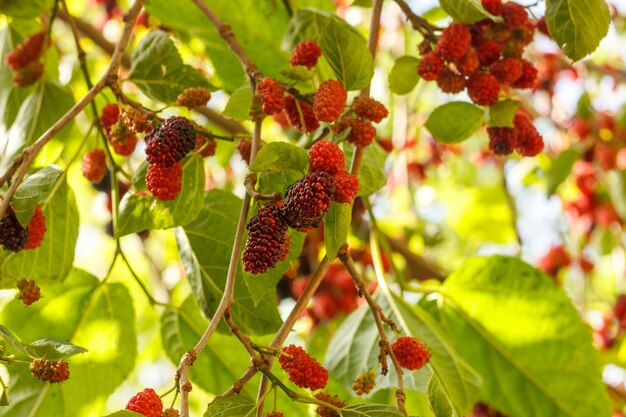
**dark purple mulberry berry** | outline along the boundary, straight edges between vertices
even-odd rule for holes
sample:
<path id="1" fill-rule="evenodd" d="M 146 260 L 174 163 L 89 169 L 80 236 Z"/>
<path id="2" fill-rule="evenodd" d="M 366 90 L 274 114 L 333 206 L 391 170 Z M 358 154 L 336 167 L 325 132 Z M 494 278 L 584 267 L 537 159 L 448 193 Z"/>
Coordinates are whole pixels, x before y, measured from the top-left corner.
<path id="1" fill-rule="evenodd" d="M 150 163 L 163 165 L 169 167 L 181 160 L 196 147 L 196 133 L 194 128 L 190 121 L 183 117 L 173 117 L 168 119 L 153 131 L 146 135 L 147 143 L 146 151 L 147 159 Z"/>
<path id="2" fill-rule="evenodd" d="M 336 188 L 335 181 L 331 175 L 322 171 L 315 171 L 309 173 L 297 182 L 293 184 L 287 189 L 283 206 L 283 212 L 288 225 L 296 229 L 317 228 L 323 216 L 329 210 Z"/>
<path id="3" fill-rule="evenodd" d="M 285 257 L 285 250 L 288 243 L 287 224 L 279 207 L 274 205 L 259 210 L 257 214 L 251 218 L 246 227 L 248 231 L 248 239 L 242 257 L 245 271 L 255 274 L 263 273 L 274 266 Z"/>
<path id="4" fill-rule="evenodd" d="M 0 221 L 0 244 L 7 250 L 14 252 L 18 252 L 25 248 L 28 242 L 29 234 L 29 229 L 21 226 L 12 208 L 9 207 L 3 218 Z"/>

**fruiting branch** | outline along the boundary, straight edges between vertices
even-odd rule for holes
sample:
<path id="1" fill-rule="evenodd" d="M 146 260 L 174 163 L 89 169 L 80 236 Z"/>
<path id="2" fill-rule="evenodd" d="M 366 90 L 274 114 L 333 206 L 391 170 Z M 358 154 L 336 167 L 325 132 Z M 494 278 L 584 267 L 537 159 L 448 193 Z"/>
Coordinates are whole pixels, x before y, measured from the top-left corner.
<path id="1" fill-rule="evenodd" d="M 414 30 L 420 33 L 426 39 L 431 42 L 436 41 L 437 37 L 435 32 L 442 29 L 432 25 L 428 21 L 420 16 L 414 13 L 406 2 L 402 0 L 394 0 L 397 5 L 401 8 L 407 19 L 411 24 Z"/>
<path id="2" fill-rule="evenodd" d="M 15 192 L 24 179 L 27 172 L 36 156 L 47 143 L 85 108 L 107 84 L 109 78 L 116 75 L 121 63 L 125 48 L 129 41 L 133 30 L 135 19 L 141 10 L 143 5 L 142 0 L 137 0 L 133 5 L 124 18 L 125 22 L 124 28 L 120 39 L 112 56 L 110 64 L 104 76 L 90 89 L 86 95 L 44 133 L 31 145 L 23 150 L 22 155 L 17 157 L 21 162 L 19 170 L 16 169 L 17 174 L 8 190 L 3 194 L 0 206 L 0 218 L 4 215 Z M 6 173 L 1 178 L 7 177 Z"/>

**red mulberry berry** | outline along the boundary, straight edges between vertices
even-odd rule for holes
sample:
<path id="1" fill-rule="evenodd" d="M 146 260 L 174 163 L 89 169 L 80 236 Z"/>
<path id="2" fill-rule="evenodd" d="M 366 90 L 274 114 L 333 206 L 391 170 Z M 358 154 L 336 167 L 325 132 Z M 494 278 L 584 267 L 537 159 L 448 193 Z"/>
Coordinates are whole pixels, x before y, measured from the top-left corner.
<path id="1" fill-rule="evenodd" d="M 334 80 L 328 80 L 323 82 L 322 82 L 314 96 L 313 110 L 318 120 L 326 122 L 331 122 L 336 120 L 343 112 L 347 97 L 347 93 L 340 81 Z"/>
<path id="2" fill-rule="evenodd" d="M 346 171 L 342 171 L 333 176 L 336 184 L 336 190 L 334 196 L 335 200 L 340 203 L 351 203 L 354 199 L 358 193 L 359 187 L 359 181 L 357 177 Z"/>
<path id="3" fill-rule="evenodd" d="M 499 88 L 500 88 L 498 80 L 492 74 L 476 73 L 469 77 L 466 85 L 469 97 L 475 104 L 482 105 L 489 105 L 493 104 L 498 100 Z"/>
<path id="4" fill-rule="evenodd" d="M 119 118 L 120 114 L 119 106 L 115 103 L 108 103 L 103 107 L 101 116 L 100 117 L 100 121 L 105 131 L 108 132 L 113 125 L 117 123 Z"/>
<path id="5" fill-rule="evenodd" d="M 366 371 L 358 376 L 352 385 L 352 389 L 357 395 L 361 395 L 370 393 L 376 384 L 376 374 L 371 371 Z"/>
<path id="6" fill-rule="evenodd" d="M 287 95 L 285 103 L 285 112 L 289 122 L 292 126 L 301 131 L 307 133 L 315 131 L 319 126 L 319 122 L 315 115 L 313 108 L 305 102 L 300 100 L 296 100 L 292 95 Z"/>
<path id="7" fill-rule="evenodd" d="M 25 248 L 28 242 L 29 233 L 29 229 L 22 227 L 13 210 L 10 206 L 4 216 L 0 221 L 0 244 L 7 250 L 14 252 L 18 252 Z"/>
<path id="8" fill-rule="evenodd" d="M 328 403 L 338 408 L 344 408 L 347 404 L 337 396 L 332 395 L 326 392 L 321 392 L 317 394 L 316 393 L 315 398 L 326 403 Z M 316 409 L 317 414 L 321 417 L 338 417 L 341 415 L 336 411 L 329 407 L 318 405 Z"/>
<path id="9" fill-rule="evenodd" d="M 29 250 L 38 248 L 41 244 L 45 235 L 47 229 L 46 228 L 45 218 L 42 211 L 41 207 L 37 205 L 34 212 L 28 225 L 29 234 L 27 243 L 24 250 Z"/>
<path id="10" fill-rule="evenodd" d="M 489 71 L 500 83 L 505 84 L 511 84 L 518 80 L 522 74 L 523 66 L 522 61 L 514 58 L 507 57 L 501 60 L 497 61 L 493 63 L 489 66 Z"/>
<path id="11" fill-rule="evenodd" d="M 465 55 L 471 43 L 471 34 L 468 26 L 464 23 L 453 23 L 444 29 L 438 41 L 437 46 L 438 52 L 443 59 L 447 61 L 457 61 Z"/>
<path id="12" fill-rule="evenodd" d="M 485 10 L 493 15 L 499 15 L 502 11 L 502 7 L 503 5 L 501 0 L 482 0 L 482 5 Z"/>
<path id="13" fill-rule="evenodd" d="M 236 147 L 243 161 L 244 160 L 249 166 L 250 162 L 252 142 L 250 139 L 243 139 L 238 141 Z"/>
<path id="14" fill-rule="evenodd" d="M 325 171 L 332 175 L 338 172 L 345 170 L 346 166 L 344 153 L 336 144 L 330 141 L 318 141 L 312 145 L 309 151 L 309 161 L 310 171 Z"/>
<path id="15" fill-rule="evenodd" d="M 463 76 L 459 75 L 448 69 L 444 70 L 436 81 L 438 86 L 444 93 L 448 93 L 453 94 L 458 93 L 464 90 L 465 86 L 465 79 Z"/>
<path id="16" fill-rule="evenodd" d="M 506 127 L 488 127 L 487 131 L 489 138 L 489 148 L 491 152 L 497 155 L 505 155 L 510 154 L 513 150 L 517 140 L 517 133 L 514 128 Z"/>
<path id="17" fill-rule="evenodd" d="M 270 115 L 276 114 L 282 111 L 285 106 L 285 99 L 283 89 L 279 82 L 271 78 L 267 77 L 261 80 L 257 86 L 257 95 L 261 100 L 263 113 Z"/>
<path id="18" fill-rule="evenodd" d="M 514 29 L 518 29 L 524 26 L 528 20 L 528 14 L 523 6 L 520 5 L 513 2 L 508 2 L 502 5 L 502 16 L 507 27 L 512 30 Z"/>
<path id="19" fill-rule="evenodd" d="M 135 150 L 137 143 L 137 139 L 135 135 L 128 131 L 128 129 L 122 124 L 118 122 L 112 126 L 107 135 L 107 138 L 111 144 L 114 150 L 118 155 L 125 156 L 131 155 Z"/>
<path id="20" fill-rule="evenodd" d="M 8 67 L 14 70 L 17 70 L 25 67 L 29 64 L 38 60 L 42 54 L 45 37 L 45 31 L 41 31 L 27 38 L 12 51 L 7 54 L 6 62 Z"/>
<path id="21" fill-rule="evenodd" d="M 470 47 L 465 55 L 456 63 L 456 67 L 459 72 L 463 75 L 468 76 L 472 74 L 477 70 L 480 65 L 478 54 L 474 47 Z"/>
<path id="22" fill-rule="evenodd" d="M 361 118 L 369 120 L 375 123 L 379 123 L 388 116 L 388 111 L 386 107 L 380 102 L 374 99 L 366 97 L 363 98 L 359 97 L 353 101 L 352 105 L 352 109 L 357 116 Z"/>
<path id="23" fill-rule="evenodd" d="M 423 79 L 431 81 L 437 79 L 442 71 L 446 68 L 444 63 L 442 59 L 434 52 L 429 52 L 423 56 L 419 63 L 418 68 L 418 73 Z"/>
<path id="24" fill-rule="evenodd" d="M 429 360 L 430 354 L 425 346 L 418 340 L 412 337 L 402 336 L 397 339 L 392 345 L 391 348 L 401 366 L 410 370 L 417 370 L 422 368 Z"/>
<path id="25" fill-rule="evenodd" d="M 283 349 L 283 354 L 279 356 L 279 361 L 282 369 L 287 372 L 290 381 L 302 388 L 308 388 L 312 390 L 322 389 L 326 386 L 328 379 L 328 372 L 318 361 L 313 358 L 301 347 L 291 344 Z"/>
<path id="26" fill-rule="evenodd" d="M 275 412 L 271 412 L 267 414 L 266 413 L 266 417 L 284 417 L 283 413 L 274 411 Z"/>
<path id="27" fill-rule="evenodd" d="M 537 21 L 536 26 L 537 30 L 538 30 L 546 36 L 550 37 L 551 38 L 545 19 L 545 16 L 543 16 Z"/>
<path id="28" fill-rule="evenodd" d="M 255 274 L 261 274 L 272 268 L 285 257 L 285 252 L 288 252 L 288 247 L 285 249 L 287 238 L 287 225 L 280 208 L 275 205 L 262 208 L 250 220 L 246 226 L 248 233 L 248 239 L 242 257 L 245 272 L 246 271 Z"/>
<path id="29" fill-rule="evenodd" d="M 147 160 L 153 164 L 161 164 L 167 166 L 171 166 L 182 159 L 191 151 L 195 148 L 196 142 L 196 131 L 190 121 L 183 117 L 173 117 L 168 119 L 147 135 L 146 140 L 147 144 L 146 149 Z"/>
<path id="30" fill-rule="evenodd" d="M 197 107 L 205 105 L 210 99 L 211 95 L 210 91 L 205 88 L 201 87 L 193 87 L 187 88 L 177 97 L 177 105 L 185 107 L 189 109 L 193 109 Z"/>
<path id="31" fill-rule="evenodd" d="M 351 129 L 346 138 L 347 141 L 361 147 L 364 147 L 372 143 L 376 135 L 376 128 L 368 121 L 360 119 L 350 118 L 344 117 L 337 122 L 333 127 L 334 133 L 339 134 L 349 128 Z"/>
<path id="32" fill-rule="evenodd" d="M 512 84 L 513 87 L 523 89 L 528 88 L 532 88 L 535 84 L 538 72 L 537 70 L 531 62 L 525 60 L 521 60 L 522 66 L 522 73 L 520 77 Z"/>
<path id="33" fill-rule="evenodd" d="M 36 284 L 34 280 L 29 280 L 22 278 L 17 281 L 17 287 L 18 291 L 17 299 L 21 300 L 24 304 L 28 306 L 39 300 L 41 298 L 40 289 Z"/>
<path id="34" fill-rule="evenodd" d="M 146 388 L 141 392 L 132 397 L 126 405 L 126 410 L 130 410 L 148 417 L 161 417 L 163 410 L 163 405 L 161 399 L 152 388 Z"/>
<path id="35" fill-rule="evenodd" d="M 23 87 L 28 86 L 34 83 L 41 78 L 44 70 L 43 64 L 39 62 L 31 62 L 24 67 L 17 70 L 13 73 L 12 78 L 13 84 L 17 87 Z"/>
<path id="36" fill-rule="evenodd" d="M 310 40 L 302 42 L 295 47 L 291 56 L 290 61 L 291 66 L 297 66 L 299 65 L 304 66 L 310 69 L 315 66 L 318 60 L 322 56 L 322 52 L 320 46 L 314 41 Z"/>
<path id="37" fill-rule="evenodd" d="M 146 175 L 146 183 L 148 188 L 154 196 L 163 201 L 170 201 L 177 197 L 182 187 L 182 162 L 179 162 L 169 167 L 157 164 L 149 164 Z"/>
<path id="38" fill-rule="evenodd" d="M 69 377 L 69 364 L 62 360 L 56 360 L 34 359 L 29 366 L 30 371 L 33 376 L 41 381 L 51 383 L 60 383 L 66 381 Z"/>
<path id="39" fill-rule="evenodd" d="M 333 177 L 328 173 L 321 171 L 315 171 L 309 173 L 288 188 L 286 192 L 282 209 L 287 223 L 290 227 L 298 229 L 305 228 L 317 228 L 319 225 L 323 216 L 330 207 L 336 187 Z"/>
<path id="40" fill-rule="evenodd" d="M 82 159 L 81 168 L 84 177 L 94 184 L 99 183 L 103 179 L 107 169 L 106 162 L 106 156 L 104 151 L 100 149 L 95 149 L 85 154 Z"/>
<path id="41" fill-rule="evenodd" d="M 480 64 L 484 66 L 488 66 L 492 63 L 499 59 L 502 52 L 502 46 L 497 42 L 493 40 L 489 39 L 485 39 L 476 46 L 477 51 Z"/>
<path id="42" fill-rule="evenodd" d="M 521 110 L 516 113 L 513 121 L 517 132 L 517 140 L 515 144 L 515 148 L 516 152 L 523 156 L 535 156 L 542 150 L 544 145 L 542 136 L 538 132 L 535 127 L 532 120 L 528 114 Z"/>
<path id="43" fill-rule="evenodd" d="M 207 139 L 204 135 L 198 134 L 196 137 L 196 146 L 194 150 L 196 151 L 204 147 L 204 148 L 200 154 L 200 156 L 204 158 L 215 155 L 217 144 L 214 139 Z"/>
<path id="44" fill-rule="evenodd" d="M 377 139 L 377 144 L 388 153 L 392 152 L 394 147 L 393 143 L 391 139 Z"/>

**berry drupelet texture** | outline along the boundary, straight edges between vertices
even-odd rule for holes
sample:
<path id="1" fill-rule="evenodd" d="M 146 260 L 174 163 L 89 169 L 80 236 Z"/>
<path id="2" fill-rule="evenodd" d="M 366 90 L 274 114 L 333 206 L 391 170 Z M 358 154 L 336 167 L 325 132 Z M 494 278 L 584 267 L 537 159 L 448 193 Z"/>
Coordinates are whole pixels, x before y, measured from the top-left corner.
<path id="1" fill-rule="evenodd" d="M 321 392 L 317 394 L 316 393 L 315 398 L 326 403 L 328 403 L 338 408 L 344 408 L 347 404 L 342 400 L 338 396 L 332 395 L 326 392 Z M 321 417 L 338 417 L 341 415 L 332 408 L 321 405 L 316 406 L 316 413 Z"/>
<path id="2" fill-rule="evenodd" d="M 18 293 L 16 298 L 23 302 L 23 304 L 28 306 L 39 300 L 41 297 L 40 288 L 36 284 L 34 280 L 29 280 L 22 278 L 17 281 L 17 285 Z"/>
<path id="3" fill-rule="evenodd" d="M 149 164 L 146 174 L 146 185 L 155 197 L 163 201 L 170 201 L 177 197 L 181 190 L 182 186 L 182 162 L 179 162 L 171 166 L 166 166 L 158 164 Z"/>
<path id="4" fill-rule="evenodd" d="M 29 229 L 22 226 L 16 216 L 11 206 L 9 207 L 4 216 L 0 221 L 0 244 L 7 250 L 14 252 L 18 252 L 25 248 L 28 242 L 29 233 Z"/>
<path id="5" fill-rule="evenodd" d="M 194 127 L 189 120 L 183 117 L 173 117 L 168 119 L 146 136 L 146 158 L 150 163 L 164 165 L 169 167 L 181 160 L 196 147 L 196 132 Z"/>
<path id="6" fill-rule="evenodd" d="M 379 123 L 388 116 L 388 111 L 386 107 L 380 102 L 374 99 L 366 97 L 357 97 L 352 104 L 352 109 L 357 116 L 361 118 L 369 120 L 375 123 Z"/>
<path id="7" fill-rule="evenodd" d="M 478 72 L 469 77 L 466 83 L 468 94 L 470 98 L 475 104 L 482 105 L 493 105 L 498 99 L 500 86 L 498 80 L 492 74 L 480 73 Z"/>
<path id="8" fill-rule="evenodd" d="M 29 250 L 38 248 L 43 240 L 47 229 L 44 215 L 41 206 L 37 205 L 34 212 L 28 225 L 29 234 L 27 243 L 24 250 Z"/>
<path id="9" fill-rule="evenodd" d="M 376 135 L 376 129 L 371 122 L 362 119 L 347 117 L 343 117 L 337 121 L 333 127 L 333 131 L 337 134 L 340 134 L 350 127 L 350 131 L 346 137 L 347 141 L 361 147 L 364 147 L 372 143 Z"/>
<path id="10" fill-rule="evenodd" d="M 346 169 L 345 156 L 342 150 L 334 143 L 330 141 L 318 141 L 312 145 L 309 151 L 309 167 L 310 171 L 323 171 L 333 175 Z"/>
<path id="11" fill-rule="evenodd" d="M 92 183 L 95 184 L 99 183 L 104 177 L 107 169 L 105 152 L 101 149 L 94 149 L 94 150 L 87 152 L 83 157 L 81 165 L 81 170 L 85 178 Z"/>
<path id="12" fill-rule="evenodd" d="M 42 53 L 45 39 L 45 31 L 41 31 L 28 37 L 13 50 L 7 54 L 6 60 L 7 66 L 13 70 L 18 70 L 23 68 L 39 59 Z"/>
<path id="13" fill-rule="evenodd" d="M 285 101 L 285 106 L 284 111 L 290 124 L 294 127 L 302 132 L 309 133 L 315 131 L 319 126 L 319 122 L 312 107 L 307 103 L 300 100 L 296 100 L 292 95 L 287 95 Z"/>
<path id="14" fill-rule="evenodd" d="M 102 126 L 107 133 L 111 127 L 116 123 L 117 123 L 120 115 L 120 111 L 119 107 L 117 103 L 107 103 L 103 108 L 101 113 L 100 120 Z"/>
<path id="15" fill-rule="evenodd" d="M 420 61 L 418 67 L 418 73 L 423 79 L 431 81 L 436 80 L 441 72 L 445 70 L 445 64 L 441 58 L 434 52 L 431 51 L 424 55 Z"/>
<path id="16" fill-rule="evenodd" d="M 376 384 L 376 374 L 371 371 L 366 371 L 359 375 L 355 380 L 352 386 L 352 390 L 358 395 L 369 394 Z"/>
<path id="17" fill-rule="evenodd" d="M 203 87 L 193 87 L 187 88 L 177 97 L 177 105 L 185 107 L 189 109 L 193 109 L 199 106 L 205 105 L 209 101 L 211 97 L 210 91 Z"/>
<path id="18" fill-rule="evenodd" d="M 69 377 L 69 364 L 62 360 L 56 360 L 34 359 L 30 364 L 29 368 L 31 375 L 42 382 L 55 383 L 60 383 L 66 381 Z"/>
<path id="19" fill-rule="evenodd" d="M 314 390 L 320 389 L 326 386 L 328 379 L 328 371 L 316 360 L 312 357 L 301 347 L 291 344 L 283 349 L 283 354 L 279 356 L 279 362 L 283 370 L 288 374 L 289 380 L 299 387 Z"/>
<path id="20" fill-rule="evenodd" d="M 317 228 L 319 225 L 323 216 L 329 209 L 333 199 L 336 188 L 335 182 L 332 176 L 326 172 L 320 171 L 313 171 L 306 175 L 287 189 L 282 209 L 287 223 L 290 227 L 298 229 L 307 228 Z"/>
<path id="21" fill-rule="evenodd" d="M 126 410 L 133 411 L 148 417 L 161 417 L 163 410 L 163 405 L 161 399 L 152 388 L 146 388 L 141 392 L 132 397 L 126 405 Z"/>
<path id="22" fill-rule="evenodd" d="M 272 115 L 276 114 L 282 111 L 285 106 L 285 99 L 283 89 L 279 82 L 269 77 L 265 77 L 258 83 L 256 92 L 261 101 L 263 114 Z"/>
<path id="23" fill-rule="evenodd" d="M 291 56 L 290 61 L 291 66 L 297 66 L 299 65 L 304 66 L 310 69 L 315 66 L 318 60 L 322 55 L 322 51 L 320 47 L 316 42 L 312 40 L 308 40 L 300 43 L 295 47 Z"/>
<path id="24" fill-rule="evenodd" d="M 428 361 L 430 357 L 430 354 L 425 346 L 418 340 L 412 337 L 402 336 L 397 339 L 391 346 L 393 352 L 401 366 L 410 370 L 417 370 L 422 368 Z"/>
<path id="25" fill-rule="evenodd" d="M 463 57 L 467 52 L 471 42 L 471 33 L 468 27 L 465 23 L 452 23 L 446 28 L 442 32 L 437 44 L 437 51 L 442 58 L 447 61 L 456 61 Z"/>
<path id="26" fill-rule="evenodd" d="M 334 175 L 336 187 L 334 198 L 336 202 L 343 203 L 351 203 L 354 199 L 358 193 L 359 187 L 359 181 L 357 177 L 346 171 L 342 171 Z"/>
<path id="27" fill-rule="evenodd" d="M 288 227 L 281 210 L 278 206 L 274 205 L 268 207 L 262 208 L 250 220 L 246 226 L 248 233 L 248 239 L 242 255 L 244 270 L 256 274 L 261 274 L 272 268 L 288 254 L 289 249 L 288 236 L 287 231 Z"/>
<path id="28" fill-rule="evenodd" d="M 318 120 L 325 122 L 330 122 L 334 121 L 343 113 L 347 98 L 347 92 L 340 81 L 334 80 L 327 80 L 322 82 L 314 96 L 313 110 Z"/>

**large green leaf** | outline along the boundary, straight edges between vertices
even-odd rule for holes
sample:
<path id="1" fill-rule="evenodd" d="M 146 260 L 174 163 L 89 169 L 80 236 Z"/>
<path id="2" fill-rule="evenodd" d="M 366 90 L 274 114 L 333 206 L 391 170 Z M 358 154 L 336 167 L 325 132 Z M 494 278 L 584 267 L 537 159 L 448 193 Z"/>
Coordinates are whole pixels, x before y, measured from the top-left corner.
<path id="1" fill-rule="evenodd" d="M 329 210 L 324 217 L 324 241 L 326 250 L 326 254 L 329 260 L 333 260 L 336 256 L 339 249 L 347 239 L 351 224 L 352 204 L 342 204 L 334 202 Z"/>
<path id="2" fill-rule="evenodd" d="M 358 404 L 356 405 L 352 405 L 347 407 L 342 410 L 342 416 L 345 417 L 401 417 L 405 415 L 396 408 L 388 405 L 380 404 Z"/>
<path id="3" fill-rule="evenodd" d="M 359 90 L 369 85 L 374 73 L 374 64 L 372 56 L 363 37 L 354 33 L 354 32 L 345 21 L 339 21 L 332 19 L 327 25 L 319 42 L 324 55 L 334 72 L 338 80 L 342 82 L 346 90 Z"/>
<path id="4" fill-rule="evenodd" d="M 574 60 L 580 60 L 595 50 L 601 41 L 607 34 L 610 22 L 610 14 L 608 6 L 604 0 L 547 0 L 545 17 L 549 32 L 555 41 L 560 45 L 567 56 Z"/>
<path id="5" fill-rule="evenodd" d="M 504 414 L 525 417 L 547 416 L 556 417 L 607 417 L 611 415 L 611 405 L 602 381 L 598 356 L 592 346 L 590 331 L 584 323 L 565 292 L 555 284 L 550 277 L 520 260 L 501 256 L 475 258 L 468 260 L 454 273 L 450 275 L 443 286 L 443 312 L 447 324 L 458 344 L 463 346 L 459 353 L 481 374 L 483 381 L 480 399 L 494 406 Z"/>
<path id="6" fill-rule="evenodd" d="M 242 345 L 233 337 L 214 333 L 209 343 L 190 369 L 190 377 L 193 382 L 209 393 L 220 394 L 230 387 L 235 380 L 244 372 L 249 363 L 249 357 Z M 165 351 L 174 364 L 178 364 L 182 356 L 198 342 L 208 324 L 205 318 L 201 316 L 198 307 L 193 298 L 188 298 L 179 309 L 166 309 L 161 317 L 161 337 Z M 250 395 L 255 395 L 255 388 L 249 384 L 243 390 Z M 208 368 L 212 372 L 207 372 Z"/>
<path id="7" fill-rule="evenodd" d="M 429 384 L 428 389 L 428 395 L 430 407 L 432 411 L 436 417 L 453 417 L 454 413 L 450 403 L 443 390 L 441 384 L 437 378 L 432 378 Z"/>
<path id="8" fill-rule="evenodd" d="M 231 95 L 223 111 L 223 115 L 239 121 L 243 121 L 250 120 L 250 110 L 252 102 L 252 92 L 249 85 L 246 84 L 236 89 Z"/>
<path id="9" fill-rule="evenodd" d="M 368 196 L 379 190 L 387 184 L 387 178 L 385 172 L 385 165 L 387 154 L 380 146 L 367 146 L 364 150 L 362 164 L 362 168 L 359 173 L 359 189 L 358 196 Z M 355 147 L 350 144 L 344 144 L 343 148 L 346 158 L 347 167 L 350 165 Z"/>
<path id="10" fill-rule="evenodd" d="M 0 314 L 0 321 L 11 328 L 18 329 L 21 338 L 26 341 L 49 337 L 83 346 L 89 351 L 69 359 L 70 369 L 70 379 L 62 384 L 56 385 L 45 384 L 33 378 L 25 366 L 13 366 L 9 368 L 11 379 L 9 391 L 10 406 L 0 408 L 0 416 L 15 417 L 52 416 L 100 417 L 107 398 L 126 378 L 132 370 L 137 352 L 132 299 L 126 287 L 118 283 L 104 284 L 86 272 L 74 270 L 64 284 L 41 288 L 45 297 L 26 310 L 18 300 L 11 301 Z"/>
<path id="11" fill-rule="evenodd" d="M 184 64 L 174 43 L 164 31 L 155 30 L 146 35 L 134 50 L 131 57 L 132 63 L 129 79 L 135 83 L 144 94 L 155 100 L 170 104 L 176 102 L 177 96 L 187 87 L 199 87 L 212 88 L 209 83 L 199 71 L 188 65 Z"/>
<path id="12" fill-rule="evenodd" d="M 352 392 L 352 385 L 357 376 L 366 371 L 374 368 L 378 360 L 379 348 L 379 334 L 371 312 L 368 306 L 364 305 L 349 315 L 341 325 L 334 333 L 329 343 L 325 359 L 325 365 L 335 380 L 339 381 L 348 392 Z M 404 371 L 404 383 L 406 388 L 425 392 L 432 374 L 431 368 L 426 367 L 418 371 Z M 389 371 L 385 377 L 377 372 L 376 386 L 372 392 L 397 387 L 397 374 L 390 359 L 388 361 Z M 390 304 L 382 297 L 378 297 L 379 304 L 387 316 L 393 319 Z M 387 337 L 393 340 L 394 336 L 392 330 L 387 330 Z"/>
<path id="13" fill-rule="evenodd" d="M 462 357 L 456 346 L 464 349 L 468 339 L 462 344 L 457 344 L 429 312 L 425 310 L 420 306 L 410 306 L 398 296 L 392 295 L 387 295 L 387 300 L 391 307 L 396 321 L 404 330 L 407 334 L 417 338 L 425 343 L 431 354 L 427 367 L 432 368 L 433 378 L 437 380 L 442 393 L 455 411 L 457 415 L 464 415 L 468 414 L 478 399 L 480 383 L 480 378 Z"/>
<path id="14" fill-rule="evenodd" d="M 255 407 L 255 403 L 241 396 L 230 396 L 216 401 L 209 404 L 207 410 L 204 415 L 204 417 L 245 417 L 249 416 Z"/>
<path id="15" fill-rule="evenodd" d="M 174 199 L 166 202 L 142 193 L 127 193 L 121 201 L 119 218 L 116 233 L 118 237 L 148 229 L 164 229 L 176 226 L 184 225 L 194 220 L 201 210 L 204 200 L 204 160 L 198 156 L 192 156 L 184 161 L 181 193 Z M 138 177 L 136 186 L 140 186 L 144 177 Z M 145 173 L 145 166 L 137 170 Z"/>
<path id="16" fill-rule="evenodd" d="M 482 7 L 481 0 L 441 0 L 440 3 L 445 12 L 449 14 L 454 20 L 462 22 L 471 23 L 493 16 L 491 15 Z"/>
<path id="17" fill-rule="evenodd" d="M 29 145 L 37 139 L 66 113 L 74 104 L 73 96 L 70 88 L 59 84 L 55 81 L 46 80 L 45 82 L 38 84 L 38 88 L 34 89 L 21 104 L 9 131 L 7 135 L 0 138 L 0 150 L 7 146 L 7 152 L 0 154 L 0 166 L 7 163 L 7 159 L 26 146 Z M 70 122 L 61 132 L 66 132 L 72 127 Z"/>
<path id="18" fill-rule="evenodd" d="M 20 223 L 26 228 L 34 212 L 37 205 L 44 199 L 45 199 L 52 188 L 57 182 L 63 171 L 55 165 L 51 165 L 42 169 L 31 175 L 18 187 L 11 201 L 11 205 Z"/>
<path id="19" fill-rule="evenodd" d="M 479 107 L 465 102 L 450 102 L 436 108 L 429 117 L 425 125 L 436 140 L 445 143 L 457 143 L 465 140 L 473 134 L 481 127 L 485 111 Z"/>
<path id="20" fill-rule="evenodd" d="M 39 283 L 62 281 L 70 271 L 74 260 L 75 246 L 78 234 L 79 216 L 75 198 L 73 192 L 66 182 L 65 176 L 61 176 L 48 193 L 41 205 L 45 219 L 47 231 L 39 248 L 9 254 L 4 258 L 0 271 L 0 287 L 14 287 L 14 279 L 25 277 L 35 280 Z"/>
<path id="21" fill-rule="evenodd" d="M 286 142 L 272 142 L 263 146 L 258 152 L 253 162 L 249 168 L 253 171 L 259 172 L 266 171 L 278 171 L 287 170 L 304 171 L 308 166 L 308 156 L 306 151 L 300 147 Z"/>
<path id="22" fill-rule="evenodd" d="M 420 78 L 418 74 L 417 69 L 419 62 L 417 58 L 410 56 L 402 56 L 396 60 L 393 67 L 388 76 L 389 86 L 390 89 L 394 94 L 403 95 L 407 94 L 413 90 Z"/>
<path id="23" fill-rule="evenodd" d="M 231 193 L 220 190 L 211 190 L 206 193 L 204 206 L 199 216 L 182 229 L 177 229 L 177 241 L 187 276 L 195 296 L 207 317 L 212 317 L 223 294 L 224 287 L 242 201 Z M 234 293 L 235 303 L 232 309 L 233 319 L 245 334 L 266 334 L 278 329 L 282 322 L 279 315 L 275 298 L 266 297 L 257 304 L 242 278 L 242 264 L 237 269 Z"/>

